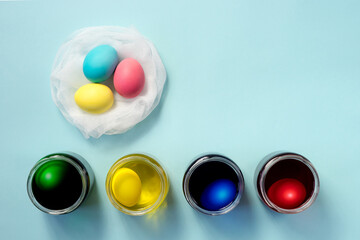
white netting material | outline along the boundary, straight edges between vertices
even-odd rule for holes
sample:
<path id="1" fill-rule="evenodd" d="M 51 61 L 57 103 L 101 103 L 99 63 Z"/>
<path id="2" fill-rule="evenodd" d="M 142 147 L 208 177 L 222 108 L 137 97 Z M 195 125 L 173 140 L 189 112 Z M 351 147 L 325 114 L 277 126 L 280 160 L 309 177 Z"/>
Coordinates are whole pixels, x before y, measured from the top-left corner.
<path id="1" fill-rule="evenodd" d="M 53 68 L 51 74 L 51 89 L 54 102 L 65 118 L 79 129 L 86 138 L 93 137 L 97 138 L 104 134 L 110 135 L 124 133 L 138 123 L 147 117 L 159 103 L 166 78 L 166 72 L 163 64 L 154 45 L 133 28 L 126 28 L 111 26 L 104 26 L 100 27 L 94 27 L 84 28 L 77 31 L 71 36 L 69 40 L 62 44 L 56 56 Z M 103 83 L 112 89 L 114 96 L 114 105 L 110 110 L 102 114 L 90 114 L 80 109 L 76 104 L 74 99 L 74 95 L 78 88 L 91 82 L 84 76 L 82 68 L 83 61 L 87 53 L 92 49 L 100 44 L 106 44 L 110 45 L 116 49 L 120 60 L 130 57 L 135 59 L 142 65 L 145 75 L 145 85 L 143 90 L 137 97 L 130 99 L 124 98 L 115 91 L 112 82 L 112 76 Z"/>

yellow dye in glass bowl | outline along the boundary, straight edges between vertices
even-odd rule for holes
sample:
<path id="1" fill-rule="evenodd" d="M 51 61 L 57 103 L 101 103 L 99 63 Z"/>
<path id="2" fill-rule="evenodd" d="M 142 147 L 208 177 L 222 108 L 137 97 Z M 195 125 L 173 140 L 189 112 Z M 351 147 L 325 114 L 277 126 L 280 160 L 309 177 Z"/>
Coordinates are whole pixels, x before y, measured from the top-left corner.
<path id="1" fill-rule="evenodd" d="M 153 211 L 158 208 L 166 197 L 169 187 L 168 179 L 166 173 L 158 162 L 149 156 L 141 154 L 132 154 L 120 158 L 111 168 L 108 173 L 106 183 L 106 188 L 108 196 L 111 202 L 116 208 L 125 213 L 131 215 L 142 215 Z"/>

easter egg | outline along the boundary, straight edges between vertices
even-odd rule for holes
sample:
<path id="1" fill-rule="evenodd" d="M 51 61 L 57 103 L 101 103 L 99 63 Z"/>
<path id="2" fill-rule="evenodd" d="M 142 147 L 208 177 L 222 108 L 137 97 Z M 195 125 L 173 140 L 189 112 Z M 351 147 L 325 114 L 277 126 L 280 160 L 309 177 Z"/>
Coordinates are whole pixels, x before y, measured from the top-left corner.
<path id="1" fill-rule="evenodd" d="M 137 204 L 140 198 L 141 192 L 141 181 L 139 177 L 136 172 L 128 168 L 119 168 L 115 173 L 113 177 L 112 184 L 112 189 L 114 196 L 118 202 L 127 207 L 131 207 Z"/>
<path id="2" fill-rule="evenodd" d="M 235 200 L 237 193 L 237 189 L 235 184 L 231 181 L 227 179 L 220 179 L 213 182 L 206 187 L 203 192 L 201 196 L 200 200 L 202 207 L 208 210 L 212 211 L 216 211 L 221 209 L 227 206 Z"/>
<path id="3" fill-rule="evenodd" d="M 83 86 L 78 89 L 75 94 L 74 97 L 76 104 L 83 110 L 90 113 L 99 114 L 105 112 L 110 109 L 113 104 L 114 100 L 113 94 L 110 88 L 101 84 L 91 83 Z"/>
<path id="4" fill-rule="evenodd" d="M 119 61 L 119 59 L 116 50 L 112 46 L 108 45 L 101 45 L 92 49 L 86 56 L 83 63 L 83 71 L 86 78 L 95 83 L 104 81 L 110 77 L 113 73 Z"/>
<path id="5" fill-rule="evenodd" d="M 145 82 L 145 76 L 144 71 L 142 67 L 138 61 L 132 58 L 126 58 L 119 63 L 115 70 L 114 77 L 114 85 L 117 92 L 122 96 L 126 98 L 133 98 L 139 95 L 142 90 L 143 90 Z"/>
<path id="6" fill-rule="evenodd" d="M 56 161 L 53 161 L 43 165 L 37 170 L 35 177 L 35 182 L 38 187 L 43 190 L 49 190 L 54 189 L 62 183 L 66 177 L 67 170 L 68 166 L 68 163 L 64 161 L 58 161 L 60 160 Z"/>
<path id="7" fill-rule="evenodd" d="M 267 191 L 268 197 L 271 201 L 279 207 L 287 209 L 292 209 L 297 207 L 301 205 L 304 201 L 306 197 L 306 190 L 303 184 L 299 181 L 295 179 L 288 178 L 284 178 L 273 183 Z"/>

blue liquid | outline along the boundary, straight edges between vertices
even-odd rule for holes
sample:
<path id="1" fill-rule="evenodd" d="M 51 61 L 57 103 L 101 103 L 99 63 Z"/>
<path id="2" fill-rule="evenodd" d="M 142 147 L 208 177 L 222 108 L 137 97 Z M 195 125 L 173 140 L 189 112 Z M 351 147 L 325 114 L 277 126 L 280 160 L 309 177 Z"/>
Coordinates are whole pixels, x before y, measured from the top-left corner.
<path id="1" fill-rule="evenodd" d="M 237 189 L 235 184 L 231 181 L 227 179 L 219 179 L 209 184 L 204 190 L 201 196 L 200 201 L 202 206 L 206 209 L 212 211 L 216 211 L 221 209 L 227 206 L 232 203 L 235 199 L 237 194 Z"/>

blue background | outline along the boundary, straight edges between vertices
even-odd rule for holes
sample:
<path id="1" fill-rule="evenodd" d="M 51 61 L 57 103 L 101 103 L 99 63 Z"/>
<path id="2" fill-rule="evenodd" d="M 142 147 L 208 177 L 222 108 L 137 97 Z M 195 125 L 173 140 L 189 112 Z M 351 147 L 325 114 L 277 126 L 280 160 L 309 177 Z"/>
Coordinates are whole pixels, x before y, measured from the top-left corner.
<path id="1" fill-rule="evenodd" d="M 0 123 L 1 129 L 0 192 L 0 239 L 249 239 L 360 239 L 359 223 L 360 113 L 360 1 L 302 0 L 192 1 L 125 1 L 113 0 L 95 4 L 89 1 L 46 1 L 0 2 Z M 133 26 L 155 43 L 169 75 L 162 101 L 149 117 L 125 134 L 86 140 L 77 129 L 68 123 L 57 109 L 51 99 L 49 77 L 55 55 L 62 42 L 74 31 L 83 27 L 101 25 Z M 26 191 L 27 175 L 36 161 L 45 155 L 59 150 L 69 150 L 83 155 L 92 166 L 96 176 L 96 186 L 83 206 L 71 214 L 62 216 L 51 216 L 38 211 L 29 200 Z M 269 211 L 257 198 L 252 179 L 257 164 L 267 153 L 283 149 L 300 153 L 313 162 L 320 176 L 321 188 L 319 196 L 314 205 L 304 212 L 296 215 L 282 215 Z M 134 152 L 147 152 L 157 157 L 167 170 L 171 180 L 171 189 L 166 203 L 156 215 L 142 217 L 130 217 L 116 210 L 107 199 L 104 184 L 107 172 L 112 164 L 122 156 Z M 243 171 L 246 183 L 245 194 L 239 206 L 227 215 L 211 217 L 195 212 L 184 199 L 181 187 L 182 177 L 190 161 L 199 154 L 212 151 L 219 152 L 233 159 Z"/>

